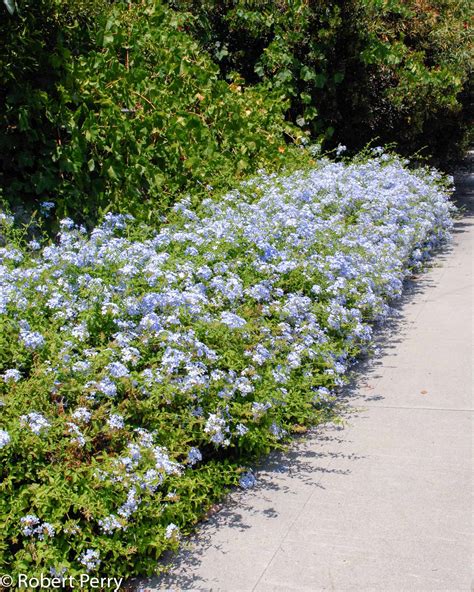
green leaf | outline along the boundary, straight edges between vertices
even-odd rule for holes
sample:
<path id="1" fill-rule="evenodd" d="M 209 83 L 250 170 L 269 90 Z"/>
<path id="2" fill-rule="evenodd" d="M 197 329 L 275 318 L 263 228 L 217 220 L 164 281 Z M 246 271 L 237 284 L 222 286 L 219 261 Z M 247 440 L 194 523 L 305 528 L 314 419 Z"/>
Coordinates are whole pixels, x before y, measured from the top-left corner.
<path id="1" fill-rule="evenodd" d="M 16 5 L 15 0 L 3 0 L 6 7 L 6 8 L 10 14 L 11 15 L 13 15 L 15 11 L 16 7 Z"/>
<path id="2" fill-rule="evenodd" d="M 323 88 L 325 85 L 327 80 L 327 76 L 326 75 L 321 73 L 321 74 L 314 75 L 316 76 L 314 78 L 315 82 L 315 86 L 318 88 Z"/>
<path id="3" fill-rule="evenodd" d="M 114 40 L 114 35 L 112 34 L 105 34 L 103 38 L 103 46 L 106 47 L 112 44 Z"/>
<path id="4" fill-rule="evenodd" d="M 307 81 L 313 80 L 315 79 L 317 75 L 316 74 L 313 70 L 306 66 L 301 67 L 300 75 L 302 79 L 302 80 Z"/>
<path id="5" fill-rule="evenodd" d="M 318 111 L 316 107 L 312 106 L 310 106 L 306 108 L 304 114 L 306 120 L 308 121 L 312 120 L 318 115 Z"/>
<path id="6" fill-rule="evenodd" d="M 107 175 L 112 179 L 116 181 L 118 180 L 118 176 L 112 165 L 110 165 L 107 170 Z"/>

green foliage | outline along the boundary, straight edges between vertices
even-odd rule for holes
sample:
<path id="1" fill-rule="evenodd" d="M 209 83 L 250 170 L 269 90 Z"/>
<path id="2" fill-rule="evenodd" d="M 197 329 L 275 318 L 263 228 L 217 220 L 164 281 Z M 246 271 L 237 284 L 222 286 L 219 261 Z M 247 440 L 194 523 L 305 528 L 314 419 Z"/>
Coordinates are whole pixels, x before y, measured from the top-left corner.
<path id="1" fill-rule="evenodd" d="M 293 2 L 257 3 L 235 0 L 211 0 L 207 2 L 176 0 L 169 3 L 179 10 L 188 11 L 188 20 L 190 28 L 220 65 L 222 74 L 227 77 L 237 70 L 249 83 L 264 82 L 268 90 L 277 90 L 290 100 L 290 108 L 287 113 L 288 118 L 301 128 L 309 130 L 320 140 L 330 138 L 333 132 L 328 118 L 320 117 L 320 107 L 324 102 L 333 101 L 337 87 L 342 81 L 344 76 L 336 59 L 337 41 L 342 24 L 341 9 L 337 3 L 323 3 L 300 0 Z"/>
<path id="2" fill-rule="evenodd" d="M 0 183 L 6 197 L 12 202 L 23 202 L 29 207 L 33 198 L 51 196 L 65 178 L 54 158 L 57 145 L 62 142 L 67 132 L 62 118 L 64 85 L 70 84 L 70 68 L 73 57 L 90 49 L 95 25 L 108 5 L 102 0 L 82 0 L 78 2 L 59 0 L 22 0 L 12 16 L 5 13 L 0 21 Z"/>
<path id="3" fill-rule="evenodd" d="M 472 95 L 472 52 L 467 25 L 470 13 L 468 1 L 440 0 L 319 2 L 305 0 L 253 3 L 242 0 L 168 0 L 172 10 L 158 0 L 112 2 L 108 0 L 23 0 L 16 6 L 8 2 L 0 22 L 0 187 L 10 204 L 21 204 L 30 215 L 42 200 L 55 200 L 57 215 L 71 215 L 92 224 L 106 210 L 129 211 L 144 219 L 162 216 L 180 193 L 189 191 L 200 199 L 210 188 L 226 188 L 261 167 L 277 168 L 295 154 L 287 145 L 309 136 L 330 147 L 340 142 L 356 149 L 378 137 L 381 143 L 394 142 L 407 153 L 425 147 L 442 158 L 466 145 Z"/>
<path id="4" fill-rule="evenodd" d="M 217 67 L 183 29 L 183 19 L 154 0 L 138 3 L 116 3 L 109 9 L 102 3 L 92 19 L 81 12 L 69 26 L 48 0 L 43 0 L 39 7 L 23 6 L 18 20 L 3 26 L 8 36 L 4 88 L 4 107 L 1 120 L 4 132 L 0 145 L 0 180 L 10 201 L 17 195 L 36 200 L 52 197 L 58 202 L 57 213 L 91 221 L 109 208 L 145 217 L 164 212 L 180 192 L 190 189 L 224 186 L 263 165 L 281 161 L 286 139 L 303 135 L 284 121 L 285 102 L 281 94 L 258 86 L 244 89 L 238 76 L 227 82 L 219 78 Z M 39 26 L 44 18 L 48 26 L 41 31 Z M 15 47 L 14 38 L 19 38 L 23 44 Z"/>
<path id="5" fill-rule="evenodd" d="M 428 152 L 442 159 L 456 156 L 469 142 L 469 120 L 471 116 L 473 47 L 469 35 L 468 23 L 472 16 L 471 4 L 466 0 L 411 0 L 407 2 L 392 0 L 381 2 L 363 2 L 357 32 L 360 43 L 360 65 L 353 60 L 348 82 L 355 92 L 344 133 L 349 138 L 352 124 L 364 142 L 377 134 L 384 141 L 396 141 L 405 152 L 427 147 Z"/>
<path id="6" fill-rule="evenodd" d="M 189 11 L 190 28 L 219 63 L 224 76 L 235 70 L 242 74 L 249 83 L 264 81 L 269 88 L 278 88 L 291 100 L 288 118 L 320 140 L 333 138 L 329 145 L 341 142 L 353 148 L 360 148 L 377 136 L 382 143 L 397 142 L 401 151 L 412 152 L 426 145 L 430 153 L 444 158 L 464 148 L 467 136 L 472 96 L 472 71 L 473 55 L 468 26 L 472 13 L 468 0 L 352 0 L 345 2 L 305 0 L 252 3 L 242 0 L 169 0 L 174 9 Z"/>

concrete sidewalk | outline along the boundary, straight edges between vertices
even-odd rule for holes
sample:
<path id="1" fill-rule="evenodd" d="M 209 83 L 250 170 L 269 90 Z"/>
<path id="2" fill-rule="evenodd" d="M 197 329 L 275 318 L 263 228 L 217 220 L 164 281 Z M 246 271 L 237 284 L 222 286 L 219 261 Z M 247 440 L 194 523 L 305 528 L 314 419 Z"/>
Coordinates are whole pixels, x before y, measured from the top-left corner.
<path id="1" fill-rule="evenodd" d="M 145 587 L 152 590 L 275 591 L 466 591 L 471 590 L 473 541 L 472 534 L 472 393 L 472 312 L 473 296 L 472 243 L 474 232 L 473 209 L 456 226 L 453 244 L 434 261 L 434 267 L 411 284 L 400 308 L 401 316 L 380 337 L 381 355 L 361 368 L 352 388 L 345 391 L 349 409 L 344 426 L 330 425 L 319 428 L 308 437 L 296 443 L 286 455 L 274 454 L 258 473 L 259 486 L 250 492 L 235 492 L 222 510 L 207 521 L 174 561 L 169 575 L 149 581 Z"/>

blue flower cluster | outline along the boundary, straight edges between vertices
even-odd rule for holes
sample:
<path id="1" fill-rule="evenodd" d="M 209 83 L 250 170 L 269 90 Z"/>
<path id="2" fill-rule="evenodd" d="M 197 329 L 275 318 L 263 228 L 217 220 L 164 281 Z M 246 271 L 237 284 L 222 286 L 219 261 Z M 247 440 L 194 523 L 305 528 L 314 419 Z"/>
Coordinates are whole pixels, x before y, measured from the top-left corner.
<path id="1" fill-rule="evenodd" d="M 434 249 L 448 239 L 452 223 L 446 185 L 433 170 L 409 171 L 405 162 L 379 151 L 372 160 L 349 163 L 320 159 L 312 170 L 281 176 L 263 174 L 217 200 L 207 199 L 196 211 L 185 199 L 175 207 L 169 223 L 157 231 L 135 225 L 131 216 L 107 214 L 102 224 L 89 233 L 69 219 L 64 219 L 56 242 L 31 249 L 8 243 L 0 249 L 0 321 L 13 344 L 3 358 L 1 453 L 28 457 L 27 447 L 40 447 L 47 467 L 85 466 L 91 469 L 91 508 L 103 508 L 72 524 L 67 515 L 53 526 L 36 516 L 35 495 L 49 496 L 47 472 L 37 472 L 31 483 L 19 478 L 19 486 L 32 501 L 31 513 L 21 517 L 18 536 L 58 537 L 83 532 L 91 545 L 95 536 L 123 536 L 148 515 L 151 498 L 160 507 L 164 540 L 176 540 L 179 532 L 169 508 L 179 496 L 163 492 L 211 459 L 235 449 L 252 451 L 278 441 L 311 410 L 326 405 L 343 382 L 354 357 L 371 343 L 373 323 L 387 317 L 391 301 L 400 296 L 406 274 L 421 267 Z M 75 559 L 89 570 L 101 564 L 97 550 L 82 546 Z M 241 487 L 252 487 L 256 478 L 249 472 L 240 477 Z M 97 502 L 101 486 L 111 495 Z M 0 222 L 11 227 L 11 220 L 4 215 Z"/>
<path id="2" fill-rule="evenodd" d="M 46 522 L 42 522 L 37 516 L 33 515 L 28 515 L 22 518 L 21 517 L 22 530 L 23 534 L 28 537 L 33 536 L 37 537 L 40 540 L 44 540 L 45 536 L 54 537 L 55 531 L 54 527 L 50 524 Z"/>

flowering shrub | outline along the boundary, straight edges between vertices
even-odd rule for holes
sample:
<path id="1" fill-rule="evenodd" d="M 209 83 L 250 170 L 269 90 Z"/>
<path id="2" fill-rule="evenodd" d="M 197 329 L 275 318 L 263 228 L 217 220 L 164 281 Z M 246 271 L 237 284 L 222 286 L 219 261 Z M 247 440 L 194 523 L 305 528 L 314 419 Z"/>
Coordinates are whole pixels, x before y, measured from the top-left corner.
<path id="1" fill-rule="evenodd" d="M 158 231 L 134 222 L 130 216 L 109 214 L 90 234 L 66 218 L 56 242 L 31 246 L 19 244 L 11 217 L 1 215 L 5 245 L 0 251 L 1 473 L 2 567 L 10 572 L 78 574 L 85 569 L 120 576 L 152 572 L 162 551 L 177 547 L 180 532 L 197 521 L 211 501 L 232 483 L 251 488 L 256 479 L 241 466 L 268 450 L 299 426 L 321 420 L 356 355 L 370 345 L 373 322 L 385 319 L 390 302 L 402 293 L 402 282 L 411 269 L 420 267 L 435 247 L 446 240 L 451 225 L 446 183 L 430 170 L 409 171 L 403 161 L 376 150 L 373 159 L 339 163 L 322 158 L 309 170 L 282 176 L 263 174 L 224 196 L 219 202 L 207 199 L 196 212 L 185 200 L 176 205 L 170 223 Z"/>

